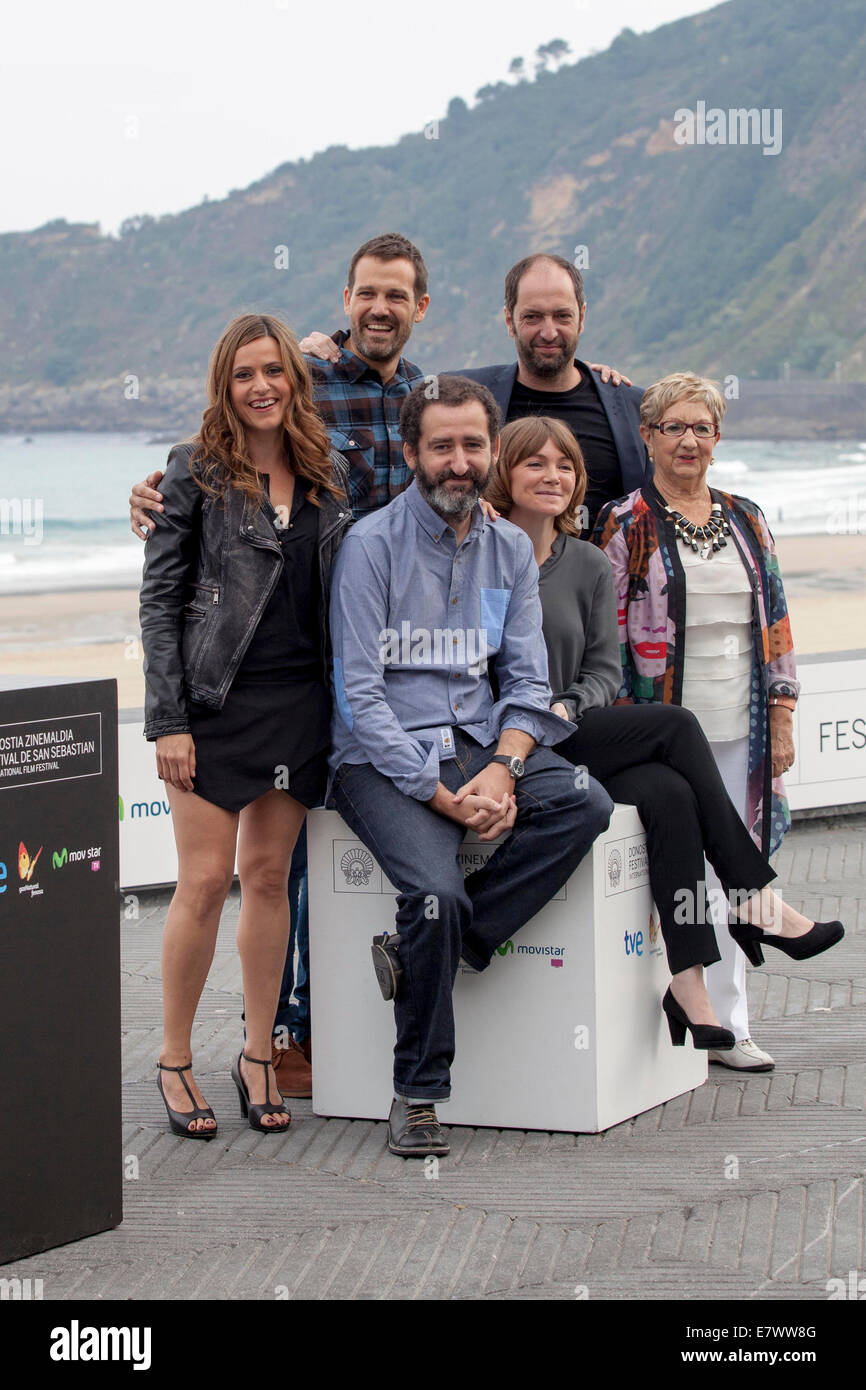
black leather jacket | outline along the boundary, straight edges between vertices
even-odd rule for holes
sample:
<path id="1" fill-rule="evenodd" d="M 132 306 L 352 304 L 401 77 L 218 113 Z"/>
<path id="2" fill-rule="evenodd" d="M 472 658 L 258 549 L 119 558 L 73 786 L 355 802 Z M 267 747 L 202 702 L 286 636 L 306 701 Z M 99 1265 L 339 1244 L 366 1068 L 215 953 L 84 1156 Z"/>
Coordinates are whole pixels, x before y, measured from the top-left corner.
<path id="1" fill-rule="evenodd" d="M 220 709 L 283 567 L 282 549 L 273 529 L 274 510 L 266 496 L 257 505 L 236 488 L 228 488 L 223 499 L 204 494 L 188 467 L 195 446 L 183 443 L 172 448 L 160 488 L 165 510 L 154 515 L 156 526 L 147 539 L 139 610 L 146 684 L 144 733 L 147 739 L 189 731 L 187 697 Z M 331 572 L 338 548 L 353 518 L 347 499 L 340 503 L 325 489 L 318 490 L 318 547 L 322 600 L 322 659 L 326 674 L 330 666 L 328 611 Z M 330 451 L 334 480 L 348 497 L 348 466 L 340 454 Z"/>

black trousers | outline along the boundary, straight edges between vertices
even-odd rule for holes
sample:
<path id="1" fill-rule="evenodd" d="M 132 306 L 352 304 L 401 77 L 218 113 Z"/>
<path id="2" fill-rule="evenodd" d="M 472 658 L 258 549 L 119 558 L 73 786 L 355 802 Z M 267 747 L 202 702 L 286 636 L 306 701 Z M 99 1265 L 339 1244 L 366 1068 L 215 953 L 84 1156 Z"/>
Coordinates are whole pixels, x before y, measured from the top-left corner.
<path id="1" fill-rule="evenodd" d="M 754 893 L 777 877 L 759 850 L 728 795 L 707 740 L 695 716 L 686 708 L 658 703 L 591 709 L 583 715 L 578 732 L 558 745 L 555 751 L 577 766 L 584 766 L 615 801 L 636 805 L 646 831 L 650 882 L 658 913 L 672 975 L 697 964 L 708 965 L 720 959 L 704 884 L 704 856 L 712 864 L 726 892 Z"/>

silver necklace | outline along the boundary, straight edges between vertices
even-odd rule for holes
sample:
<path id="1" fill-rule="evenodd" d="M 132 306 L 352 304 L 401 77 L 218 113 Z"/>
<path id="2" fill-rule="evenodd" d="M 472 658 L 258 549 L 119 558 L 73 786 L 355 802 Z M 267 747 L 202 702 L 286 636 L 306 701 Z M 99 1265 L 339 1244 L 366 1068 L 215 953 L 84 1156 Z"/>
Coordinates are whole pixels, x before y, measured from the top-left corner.
<path id="1" fill-rule="evenodd" d="M 731 534 L 720 503 L 714 502 L 711 508 L 711 516 L 707 523 L 701 526 L 689 521 L 686 517 L 666 504 L 665 509 L 674 526 L 675 536 L 687 547 L 700 554 L 700 559 L 707 560 L 712 553 L 727 545 L 726 537 Z"/>

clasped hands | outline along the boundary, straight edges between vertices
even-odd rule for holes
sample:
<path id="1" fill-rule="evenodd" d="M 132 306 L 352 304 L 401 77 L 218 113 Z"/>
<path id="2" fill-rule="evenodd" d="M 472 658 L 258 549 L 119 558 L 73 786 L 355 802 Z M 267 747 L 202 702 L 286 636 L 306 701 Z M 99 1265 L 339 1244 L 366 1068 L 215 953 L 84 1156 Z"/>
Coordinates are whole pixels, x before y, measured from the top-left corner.
<path id="1" fill-rule="evenodd" d="M 517 814 L 517 803 L 513 791 L 514 782 L 505 765 L 494 763 L 485 767 L 454 794 L 440 782 L 429 804 L 432 809 L 476 832 L 481 841 L 493 840 L 514 826 Z"/>

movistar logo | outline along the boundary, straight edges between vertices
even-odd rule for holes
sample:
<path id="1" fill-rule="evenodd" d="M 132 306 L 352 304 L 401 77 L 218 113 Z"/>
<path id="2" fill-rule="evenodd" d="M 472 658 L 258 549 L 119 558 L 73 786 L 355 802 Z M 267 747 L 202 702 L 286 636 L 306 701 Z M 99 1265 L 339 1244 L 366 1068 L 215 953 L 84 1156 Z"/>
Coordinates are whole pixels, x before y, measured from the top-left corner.
<path id="1" fill-rule="evenodd" d="M 54 870 L 63 869 L 67 864 L 71 865 L 81 862 L 90 862 L 92 871 L 99 871 L 101 858 L 101 846 L 91 846 L 86 848 L 75 848 L 70 852 L 65 846 L 59 851 L 52 851 L 52 866 Z"/>
<path id="2" fill-rule="evenodd" d="M 496 948 L 498 954 L 502 956 L 514 952 L 514 944 L 512 940 L 509 940 Z"/>

